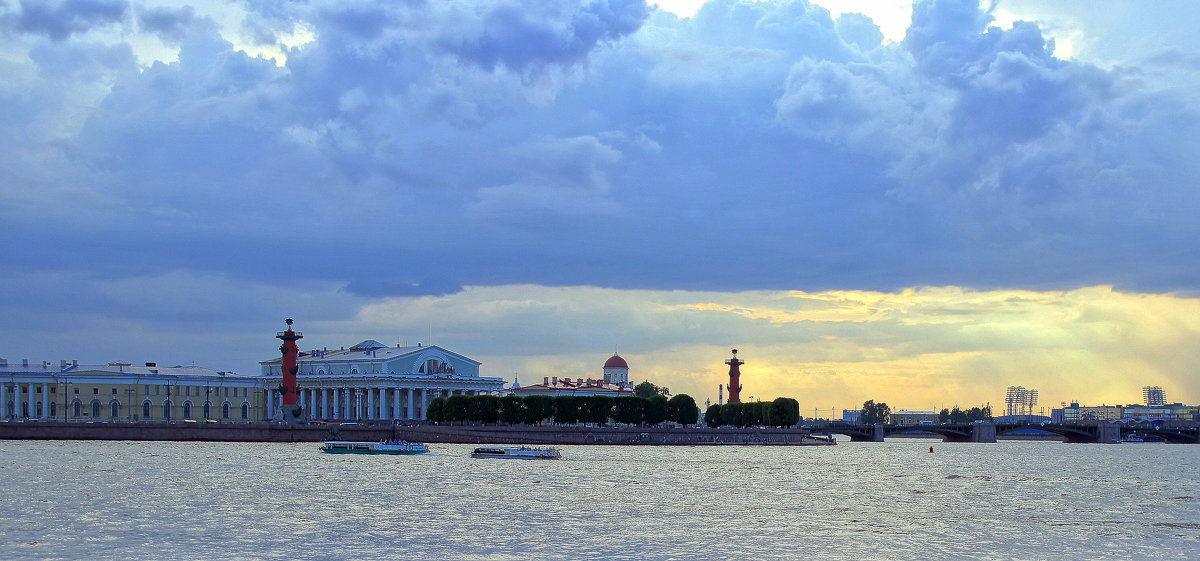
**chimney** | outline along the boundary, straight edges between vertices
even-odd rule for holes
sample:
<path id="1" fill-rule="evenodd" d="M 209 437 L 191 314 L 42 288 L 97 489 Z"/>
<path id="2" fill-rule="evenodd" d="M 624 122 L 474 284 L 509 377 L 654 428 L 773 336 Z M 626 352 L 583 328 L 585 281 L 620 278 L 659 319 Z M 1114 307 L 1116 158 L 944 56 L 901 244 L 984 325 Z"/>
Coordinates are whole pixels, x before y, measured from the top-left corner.
<path id="1" fill-rule="evenodd" d="M 60 369 L 65 369 L 69 363 L 68 362 L 67 360 L 63 359 L 64 360 L 60 360 Z"/>
<path id="2" fill-rule="evenodd" d="M 22 366 L 27 368 L 29 366 L 29 362 L 28 359 L 22 359 Z"/>
<path id="3" fill-rule="evenodd" d="M 156 367 L 156 362 L 146 362 L 145 365 L 147 367 Z"/>
<path id="4" fill-rule="evenodd" d="M 544 377 L 544 380 L 543 385 L 549 386 L 548 385 L 550 384 L 550 380 L 549 377 Z"/>
<path id="5" fill-rule="evenodd" d="M 552 377 L 552 383 L 557 386 L 558 380 L 557 376 L 553 376 L 555 377 Z"/>
<path id="6" fill-rule="evenodd" d="M 72 360 L 71 362 L 73 367 L 77 367 L 78 365 L 78 360 Z"/>
<path id="7" fill-rule="evenodd" d="M 0 358 L 0 366 L 5 366 L 6 368 L 7 364 L 8 364 L 6 359 Z"/>

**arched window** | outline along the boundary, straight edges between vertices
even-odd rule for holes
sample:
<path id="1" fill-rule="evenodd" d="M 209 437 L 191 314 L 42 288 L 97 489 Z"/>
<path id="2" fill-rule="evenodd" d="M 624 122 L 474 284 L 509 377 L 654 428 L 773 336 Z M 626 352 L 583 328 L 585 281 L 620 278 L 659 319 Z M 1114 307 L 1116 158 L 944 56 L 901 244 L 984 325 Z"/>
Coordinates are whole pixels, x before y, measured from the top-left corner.
<path id="1" fill-rule="evenodd" d="M 35 417 L 43 417 L 43 405 L 41 401 L 35 403 Z"/>
<path id="2" fill-rule="evenodd" d="M 230 404 L 227 402 L 225 402 L 222 407 L 222 418 L 226 419 L 230 419 Z"/>
<path id="3" fill-rule="evenodd" d="M 143 404 L 143 410 L 142 419 L 151 419 L 151 411 L 152 405 L 150 401 L 145 401 Z"/>
<path id="4" fill-rule="evenodd" d="M 57 416 L 57 411 L 56 402 L 51 401 L 49 409 L 50 413 L 49 417 L 53 418 Z"/>
<path id="5" fill-rule="evenodd" d="M 172 402 L 168 400 L 164 402 L 163 407 L 163 414 L 164 418 L 168 420 L 172 418 Z"/>
<path id="6" fill-rule="evenodd" d="M 119 417 L 120 411 L 120 406 L 119 402 L 114 401 L 111 405 L 111 418 L 115 418 Z"/>
<path id="7" fill-rule="evenodd" d="M 249 419 L 249 407 L 248 403 L 243 403 L 241 409 L 241 419 Z"/>
<path id="8" fill-rule="evenodd" d="M 81 416 L 81 402 L 77 400 L 73 402 L 73 417 L 77 418 Z"/>
<path id="9" fill-rule="evenodd" d="M 183 407 L 184 409 L 184 418 L 190 419 L 192 416 L 192 405 L 190 401 L 185 402 Z"/>
<path id="10" fill-rule="evenodd" d="M 99 401 L 93 401 L 91 405 L 92 413 L 92 418 L 96 418 L 100 417 L 100 407 L 101 405 Z"/>
<path id="11" fill-rule="evenodd" d="M 211 402 L 204 402 L 204 416 L 206 420 L 211 418 L 211 406 L 212 406 Z"/>

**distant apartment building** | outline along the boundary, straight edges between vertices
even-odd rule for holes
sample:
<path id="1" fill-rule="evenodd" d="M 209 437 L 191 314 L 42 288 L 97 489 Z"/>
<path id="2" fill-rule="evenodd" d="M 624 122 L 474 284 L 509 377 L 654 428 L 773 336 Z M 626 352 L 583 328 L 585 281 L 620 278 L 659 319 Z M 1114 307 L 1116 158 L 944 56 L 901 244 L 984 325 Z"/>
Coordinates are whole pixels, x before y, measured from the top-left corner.
<path id="1" fill-rule="evenodd" d="M 1184 405 L 1180 403 L 1150 406 L 1144 405 L 1128 405 L 1124 407 L 1123 420 L 1148 421 L 1161 420 L 1172 421 L 1185 421 L 1196 422 L 1200 421 L 1200 406 L 1190 405 Z"/>
<path id="2" fill-rule="evenodd" d="M 1122 419 L 1124 412 L 1124 408 L 1118 405 L 1082 406 L 1077 402 L 1073 402 L 1068 405 L 1064 406 L 1061 411 L 1061 422 L 1066 424 L 1084 421 L 1105 421 L 1118 420 Z"/>
<path id="3" fill-rule="evenodd" d="M 1162 406 L 1166 405 L 1166 397 L 1163 388 L 1159 386 L 1143 386 L 1143 402 L 1145 406 L 1150 407 Z"/>
<path id="4" fill-rule="evenodd" d="M 856 409 L 852 410 L 843 410 L 841 420 L 844 422 L 854 424 L 858 424 L 861 417 L 861 410 Z"/>
<path id="5" fill-rule="evenodd" d="M 890 417 L 892 424 L 903 425 L 911 425 L 925 423 L 925 424 L 936 423 L 940 420 L 937 412 L 929 411 L 918 411 L 900 410 L 892 412 Z"/>

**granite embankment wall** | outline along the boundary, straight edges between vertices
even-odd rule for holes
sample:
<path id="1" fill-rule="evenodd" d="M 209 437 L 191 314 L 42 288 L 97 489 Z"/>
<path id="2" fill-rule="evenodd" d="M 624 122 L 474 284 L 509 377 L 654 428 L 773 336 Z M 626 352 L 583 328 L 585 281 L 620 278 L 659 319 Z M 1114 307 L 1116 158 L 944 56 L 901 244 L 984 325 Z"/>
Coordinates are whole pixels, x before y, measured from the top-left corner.
<path id="1" fill-rule="evenodd" d="M 249 442 L 318 442 L 329 439 L 370 441 L 397 439 L 428 443 L 513 444 L 609 444 L 632 445 L 731 445 L 754 444 L 785 445 L 826 445 L 834 443 L 819 437 L 815 438 L 802 429 L 619 428 L 615 427 L 502 426 L 364 425 L 339 425 L 321 424 L 292 426 L 266 423 L 222 424 L 188 423 L 79 423 L 57 422 L 0 422 L 0 439 L 73 440 L 208 441 Z"/>

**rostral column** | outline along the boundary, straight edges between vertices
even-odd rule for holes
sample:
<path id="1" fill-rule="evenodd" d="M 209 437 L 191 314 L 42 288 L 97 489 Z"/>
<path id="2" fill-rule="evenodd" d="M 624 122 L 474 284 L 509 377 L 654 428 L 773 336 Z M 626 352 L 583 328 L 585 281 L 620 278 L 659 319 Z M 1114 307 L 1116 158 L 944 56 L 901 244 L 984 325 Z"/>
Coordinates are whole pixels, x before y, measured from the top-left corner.
<path id="1" fill-rule="evenodd" d="M 302 334 L 292 330 L 293 320 L 289 317 L 286 321 L 287 331 L 277 333 L 277 338 L 283 341 L 279 348 L 282 354 L 282 408 L 285 420 L 292 415 L 298 404 L 297 362 L 299 351 L 296 341 L 303 338 Z"/>
<path id="2" fill-rule="evenodd" d="M 729 373 L 729 382 L 728 386 L 729 394 L 728 403 L 735 403 L 740 402 L 740 392 L 742 388 L 740 381 L 740 371 L 739 366 L 745 362 L 737 358 L 737 349 L 732 349 L 733 357 L 724 363 L 730 366 Z"/>

